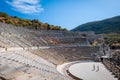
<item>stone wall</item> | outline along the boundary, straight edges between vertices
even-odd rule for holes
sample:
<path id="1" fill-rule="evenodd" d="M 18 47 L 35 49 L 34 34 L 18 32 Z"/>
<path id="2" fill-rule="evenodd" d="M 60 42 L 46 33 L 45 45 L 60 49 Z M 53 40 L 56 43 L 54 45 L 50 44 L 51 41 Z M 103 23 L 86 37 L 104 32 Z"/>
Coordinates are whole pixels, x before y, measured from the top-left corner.
<path id="1" fill-rule="evenodd" d="M 102 63 L 103 61 L 103 63 L 107 68 L 108 70 L 112 72 L 113 75 L 117 78 L 119 79 L 117 80 L 120 80 L 120 51 L 117 51 L 116 53 L 116 51 L 113 53 L 107 58 L 103 58 Z"/>

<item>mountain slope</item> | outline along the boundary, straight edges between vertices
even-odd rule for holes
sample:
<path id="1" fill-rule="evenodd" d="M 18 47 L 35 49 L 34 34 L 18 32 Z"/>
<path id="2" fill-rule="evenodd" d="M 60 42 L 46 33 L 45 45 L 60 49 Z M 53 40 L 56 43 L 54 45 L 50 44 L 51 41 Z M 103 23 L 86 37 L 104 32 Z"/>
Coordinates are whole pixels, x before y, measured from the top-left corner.
<path id="1" fill-rule="evenodd" d="M 120 16 L 115 16 L 117 17 L 114 17 L 107 19 L 99 21 L 89 22 L 85 24 L 80 25 L 78 26 L 74 29 L 71 31 L 93 31 L 98 34 L 101 33 L 110 33 L 115 32 L 116 33 L 120 33 Z"/>
<path id="2" fill-rule="evenodd" d="M 0 12 L 0 22 L 10 24 L 21 27 L 33 28 L 37 29 L 50 30 L 67 30 L 65 28 L 61 28 L 61 26 L 59 26 L 51 25 L 47 23 L 43 23 L 41 22 L 37 19 L 29 20 L 31 19 L 25 19 L 19 18 L 16 16 L 11 16 L 3 12 Z"/>

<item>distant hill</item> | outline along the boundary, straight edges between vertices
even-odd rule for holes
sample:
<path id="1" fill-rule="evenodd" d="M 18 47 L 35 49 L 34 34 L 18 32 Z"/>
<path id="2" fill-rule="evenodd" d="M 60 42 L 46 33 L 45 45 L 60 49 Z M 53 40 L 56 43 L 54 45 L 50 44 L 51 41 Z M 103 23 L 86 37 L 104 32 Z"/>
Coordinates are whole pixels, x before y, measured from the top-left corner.
<path id="1" fill-rule="evenodd" d="M 47 23 L 43 23 L 38 20 L 39 19 L 34 19 L 32 20 L 19 18 L 16 16 L 10 16 L 7 14 L 3 12 L 0 12 L 0 22 L 1 22 L 14 25 L 18 27 L 25 27 L 38 29 L 47 30 L 67 30 L 65 28 L 61 28 L 61 26 L 59 26 L 51 25 Z"/>
<path id="2" fill-rule="evenodd" d="M 78 26 L 74 29 L 71 31 L 93 31 L 98 34 L 103 33 L 110 33 L 115 32 L 116 33 L 120 33 L 120 16 L 115 16 L 117 17 L 114 17 L 107 19 L 99 21 L 89 22 L 85 24 L 80 25 Z"/>

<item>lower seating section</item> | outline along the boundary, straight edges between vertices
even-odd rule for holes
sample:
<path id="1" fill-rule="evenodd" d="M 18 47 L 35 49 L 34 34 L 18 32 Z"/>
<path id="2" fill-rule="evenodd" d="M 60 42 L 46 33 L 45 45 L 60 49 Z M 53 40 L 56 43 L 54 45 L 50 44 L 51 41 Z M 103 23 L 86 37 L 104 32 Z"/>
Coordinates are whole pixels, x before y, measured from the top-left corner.
<path id="1" fill-rule="evenodd" d="M 0 56 L 0 74 L 2 74 L 1 76 L 5 77 L 6 79 L 10 79 L 15 77 L 16 76 L 20 76 L 20 73 L 25 76 L 26 74 L 29 75 L 31 74 L 32 77 L 30 77 L 32 78 L 27 80 L 33 80 L 31 79 L 37 76 L 40 77 L 35 80 L 37 80 L 41 79 L 42 80 L 43 77 L 43 80 L 47 79 L 52 80 L 67 80 L 66 78 L 57 72 L 56 67 L 56 66 L 40 57 L 37 56 L 29 52 L 23 51 L 13 51 L 15 52 L 11 52 L 1 53 Z M 19 74 L 14 75 L 12 74 L 18 73 L 19 71 Z"/>
<path id="2" fill-rule="evenodd" d="M 103 62 L 106 67 L 113 73 L 113 76 L 114 74 L 117 79 L 118 77 L 118 80 L 120 80 L 120 51 L 115 51 L 115 52 L 111 54 L 109 58 L 103 58 Z"/>
<path id="3" fill-rule="evenodd" d="M 94 60 L 97 55 L 98 50 L 99 52 L 99 47 L 94 47 L 84 46 L 81 46 L 77 47 L 57 47 L 45 49 L 36 50 L 30 51 L 33 53 L 44 58 L 53 63 L 57 65 L 61 64 L 65 62 L 71 61 L 84 60 Z M 96 56 L 94 56 L 95 53 Z"/>
<path id="4" fill-rule="evenodd" d="M 68 38 L 64 37 L 57 37 L 59 38 L 53 37 L 45 37 L 47 38 L 43 38 L 48 44 L 48 45 L 52 46 L 50 45 L 62 45 L 60 46 L 69 45 L 67 46 L 71 45 L 69 46 L 74 45 L 87 45 L 88 43 L 87 44 L 87 39 L 85 38 L 76 38 L 66 37 Z"/>

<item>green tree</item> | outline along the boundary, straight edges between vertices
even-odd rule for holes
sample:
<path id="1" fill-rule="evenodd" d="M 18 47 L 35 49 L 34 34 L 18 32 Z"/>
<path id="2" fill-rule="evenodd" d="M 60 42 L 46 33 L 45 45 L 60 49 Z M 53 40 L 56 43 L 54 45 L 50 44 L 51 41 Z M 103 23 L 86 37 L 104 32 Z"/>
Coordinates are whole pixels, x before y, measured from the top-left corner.
<path id="1" fill-rule="evenodd" d="M 3 12 L 0 12 L 0 16 L 3 17 L 8 17 L 9 15 Z"/>

